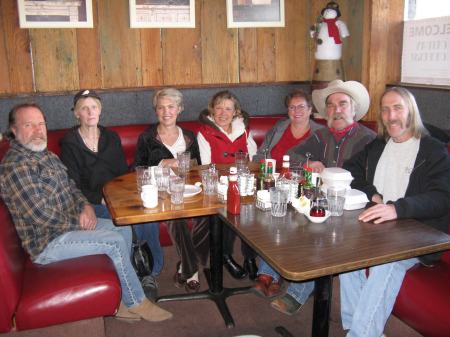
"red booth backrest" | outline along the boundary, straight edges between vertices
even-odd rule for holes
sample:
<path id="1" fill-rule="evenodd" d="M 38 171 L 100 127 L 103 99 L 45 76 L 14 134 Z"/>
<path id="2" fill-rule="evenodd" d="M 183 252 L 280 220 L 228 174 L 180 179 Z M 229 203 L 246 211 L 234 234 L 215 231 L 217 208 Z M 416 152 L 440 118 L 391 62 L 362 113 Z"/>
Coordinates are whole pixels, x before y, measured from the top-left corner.
<path id="1" fill-rule="evenodd" d="M 24 269 L 25 262 L 28 258 L 22 248 L 14 226 L 12 220 L 4 202 L 0 198 L 0 295 L 0 332 L 6 332 L 11 330 L 13 319 L 17 304 L 21 296 L 21 292 Z"/>

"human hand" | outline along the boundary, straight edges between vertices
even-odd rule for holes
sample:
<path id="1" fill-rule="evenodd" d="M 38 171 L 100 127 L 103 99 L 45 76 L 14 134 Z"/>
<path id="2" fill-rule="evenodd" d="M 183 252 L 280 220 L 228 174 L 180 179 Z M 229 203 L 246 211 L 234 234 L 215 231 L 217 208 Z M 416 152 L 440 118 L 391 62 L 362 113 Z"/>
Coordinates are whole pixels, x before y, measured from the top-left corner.
<path id="1" fill-rule="evenodd" d="M 383 200 L 381 195 L 377 194 L 374 194 L 371 199 L 372 202 L 379 204 L 383 204 Z"/>
<path id="2" fill-rule="evenodd" d="M 80 225 L 83 230 L 93 230 L 96 228 L 97 220 L 94 209 L 91 205 L 86 205 L 80 214 L 80 216 L 79 221 Z"/>
<path id="3" fill-rule="evenodd" d="M 313 172 L 321 173 L 325 167 L 322 162 L 318 161 L 309 161 L 308 166 L 313 169 Z"/>
<path id="4" fill-rule="evenodd" d="M 360 214 L 358 218 L 360 221 L 367 222 L 374 220 L 373 222 L 376 224 L 386 221 L 397 219 L 397 215 L 395 207 L 393 204 L 378 204 L 369 208 Z"/>
<path id="5" fill-rule="evenodd" d="M 178 167 L 178 160 L 176 159 L 165 159 L 161 161 L 161 165 L 164 167 L 166 167 L 173 168 Z"/>

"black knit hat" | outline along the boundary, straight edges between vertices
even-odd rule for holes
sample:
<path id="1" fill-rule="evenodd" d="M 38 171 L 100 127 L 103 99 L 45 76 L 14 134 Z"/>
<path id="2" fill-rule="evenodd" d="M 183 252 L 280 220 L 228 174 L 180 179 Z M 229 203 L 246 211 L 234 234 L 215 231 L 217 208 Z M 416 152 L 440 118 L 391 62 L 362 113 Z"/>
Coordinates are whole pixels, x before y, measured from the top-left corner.
<path id="1" fill-rule="evenodd" d="M 93 90 L 85 89 L 78 91 L 77 93 L 74 97 L 72 110 L 74 110 L 75 107 L 78 100 L 82 98 L 85 98 L 90 97 L 98 99 L 100 102 L 101 100 L 101 99 L 97 93 Z"/>

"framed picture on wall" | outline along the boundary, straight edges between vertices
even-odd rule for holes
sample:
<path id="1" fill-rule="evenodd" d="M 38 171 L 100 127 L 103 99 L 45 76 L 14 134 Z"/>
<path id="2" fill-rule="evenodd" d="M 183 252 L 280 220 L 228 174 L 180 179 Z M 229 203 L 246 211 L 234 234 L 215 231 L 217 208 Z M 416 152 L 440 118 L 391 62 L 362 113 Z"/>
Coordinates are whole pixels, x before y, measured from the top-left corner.
<path id="1" fill-rule="evenodd" d="M 130 28 L 195 28 L 195 0 L 129 0 L 130 20 Z"/>
<path id="2" fill-rule="evenodd" d="M 226 4 L 227 6 L 227 24 L 228 28 L 251 27 L 284 27 L 285 25 L 284 0 L 227 0 Z"/>
<path id="3" fill-rule="evenodd" d="M 93 28 L 92 4 L 92 0 L 22 0 L 18 0 L 19 23 L 21 28 Z"/>

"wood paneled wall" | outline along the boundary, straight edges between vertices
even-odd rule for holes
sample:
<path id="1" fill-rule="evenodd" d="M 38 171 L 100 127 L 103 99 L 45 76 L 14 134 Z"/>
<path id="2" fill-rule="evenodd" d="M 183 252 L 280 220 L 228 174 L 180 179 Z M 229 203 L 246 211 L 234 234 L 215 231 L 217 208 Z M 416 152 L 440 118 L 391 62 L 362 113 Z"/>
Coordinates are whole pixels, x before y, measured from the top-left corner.
<path id="1" fill-rule="evenodd" d="M 311 81 L 314 45 L 309 35 L 309 28 L 329 0 L 285 0 L 286 27 L 282 28 L 256 28 L 226 29 L 226 0 L 196 0 L 196 29 L 129 29 L 128 0 L 93 0 L 94 29 L 19 29 L 16 0 L 1 0 L 0 8 L 0 94 L 13 95 L 23 93 L 35 93 L 69 91 L 84 87 L 108 89 L 180 85 L 192 86 L 214 84 L 307 81 Z M 351 36 L 344 40 L 344 52 L 343 59 L 347 79 L 362 80 L 376 96 L 385 83 L 398 80 L 401 45 L 399 47 L 403 0 L 338 0 L 344 20 L 349 28 Z"/>

